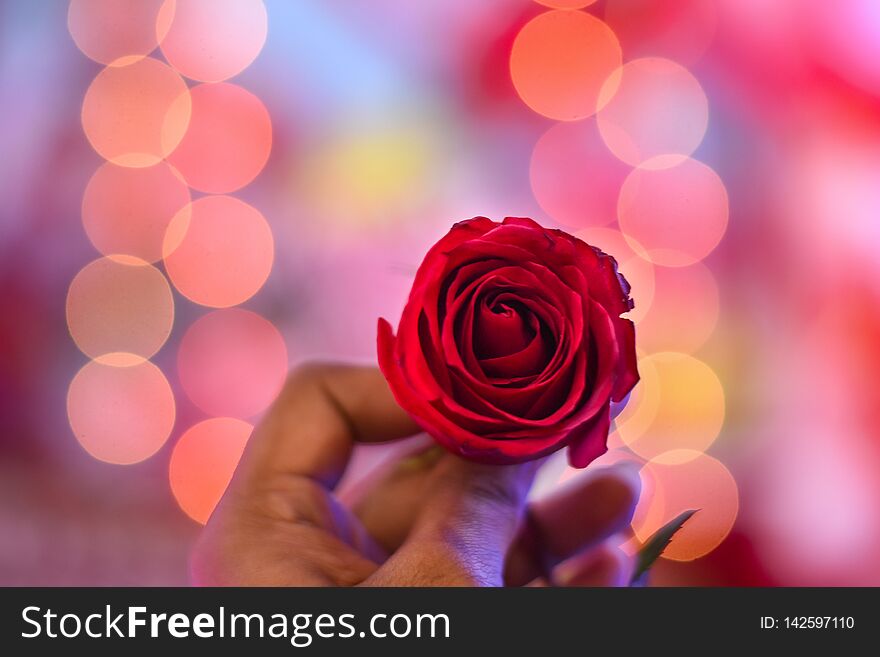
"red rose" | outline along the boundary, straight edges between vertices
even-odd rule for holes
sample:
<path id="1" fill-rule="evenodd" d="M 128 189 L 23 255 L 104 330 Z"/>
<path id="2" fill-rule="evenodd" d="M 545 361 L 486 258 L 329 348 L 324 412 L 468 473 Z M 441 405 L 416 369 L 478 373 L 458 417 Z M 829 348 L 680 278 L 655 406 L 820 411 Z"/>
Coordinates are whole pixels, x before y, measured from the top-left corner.
<path id="1" fill-rule="evenodd" d="M 569 463 L 582 468 L 606 451 L 611 401 L 621 401 L 638 381 L 633 323 L 619 316 L 632 308 L 627 281 L 618 273 L 615 259 L 562 231 L 546 229 L 528 218 L 507 218 L 500 224 L 483 217 L 457 223 L 428 253 L 418 271 L 395 338 L 387 320 L 378 320 L 378 362 L 398 403 L 440 444 L 465 458 L 488 463 L 515 463 L 537 458 L 569 445 Z"/>

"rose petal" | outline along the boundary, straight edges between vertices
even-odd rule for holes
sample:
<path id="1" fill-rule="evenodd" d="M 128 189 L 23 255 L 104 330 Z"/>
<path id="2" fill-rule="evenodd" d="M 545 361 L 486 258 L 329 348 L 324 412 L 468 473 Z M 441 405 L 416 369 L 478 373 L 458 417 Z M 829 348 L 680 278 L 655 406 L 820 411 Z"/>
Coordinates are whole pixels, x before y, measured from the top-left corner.
<path id="1" fill-rule="evenodd" d="M 494 440 L 470 432 L 452 422 L 410 387 L 393 355 L 395 339 L 390 324 L 381 318 L 378 324 L 378 354 L 379 365 L 396 400 L 428 434 L 450 451 L 479 462 L 508 464 L 521 462 L 537 458 L 556 450 L 569 435 L 565 432 L 558 432 L 540 437 L 506 441 Z"/>
<path id="2" fill-rule="evenodd" d="M 633 388 L 639 381 L 639 377 L 635 347 L 635 328 L 633 322 L 627 319 L 619 319 L 615 323 L 617 339 L 620 349 L 616 379 L 612 394 L 612 400 L 619 403 Z"/>
<path id="3" fill-rule="evenodd" d="M 482 369 L 489 377 L 515 379 L 538 374 L 546 364 L 550 355 L 548 341 L 538 319 L 532 314 L 529 319 L 532 326 L 532 338 L 524 348 L 520 350 L 507 355 L 493 358 L 485 358 L 480 360 L 480 365 Z"/>
<path id="4" fill-rule="evenodd" d="M 607 408 L 594 418 L 594 420 L 580 427 L 570 438 L 568 455 L 570 465 L 575 468 L 584 468 L 607 451 L 607 440 L 611 417 Z"/>
<path id="5" fill-rule="evenodd" d="M 473 301 L 478 304 L 473 328 L 475 352 L 479 359 L 500 357 L 522 351 L 531 341 L 535 334 L 535 329 L 531 321 L 531 315 L 523 313 L 523 308 L 515 303 L 504 300 L 489 302 L 484 298 Z"/>

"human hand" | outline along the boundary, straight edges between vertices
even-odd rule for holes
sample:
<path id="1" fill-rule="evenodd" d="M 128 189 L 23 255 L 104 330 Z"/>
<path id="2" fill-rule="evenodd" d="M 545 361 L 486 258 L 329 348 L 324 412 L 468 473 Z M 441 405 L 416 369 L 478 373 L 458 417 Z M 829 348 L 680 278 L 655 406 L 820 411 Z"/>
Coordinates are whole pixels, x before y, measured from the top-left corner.
<path id="1" fill-rule="evenodd" d="M 635 470 L 621 465 L 587 471 L 549 497 L 526 504 L 526 497 L 540 462 L 506 466 L 482 465 L 465 461 L 433 445 L 392 462 L 343 495 L 335 493 L 355 444 L 394 440 L 418 433 L 419 429 L 396 404 L 383 377 L 376 368 L 335 365 L 311 365 L 294 371 L 280 396 L 249 441 L 231 482 L 194 549 L 191 565 L 193 583 L 207 585 L 308 586 L 417 586 L 624 585 L 631 569 L 625 554 L 602 543 L 629 523 L 640 488 Z"/>

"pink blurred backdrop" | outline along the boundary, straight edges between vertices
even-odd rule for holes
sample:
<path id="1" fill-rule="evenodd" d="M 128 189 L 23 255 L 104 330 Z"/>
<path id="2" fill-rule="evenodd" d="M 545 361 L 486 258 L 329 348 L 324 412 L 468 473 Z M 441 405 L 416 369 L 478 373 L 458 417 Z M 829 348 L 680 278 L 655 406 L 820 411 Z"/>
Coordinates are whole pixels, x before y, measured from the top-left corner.
<path id="1" fill-rule="evenodd" d="M 654 570 L 653 583 L 711 585 L 880 585 L 880 390 L 874 380 L 880 359 L 880 5 L 870 0 L 569 0 L 460 2 L 223 0 L 59 1 L 0 4 L 0 218 L 0 584 L 156 585 L 186 583 L 188 549 L 221 492 L 252 426 L 271 400 L 289 366 L 313 357 L 373 363 L 377 317 L 398 318 L 421 254 L 455 221 L 473 216 L 528 216 L 575 233 L 615 254 L 632 283 L 643 380 L 618 419 L 605 463 L 627 458 L 641 464 L 644 490 L 631 530 L 618 538 L 627 551 L 683 508 L 703 508 Z M 560 455 L 544 469 L 534 494 L 543 494 L 574 474 Z M 382 456 L 369 450 L 357 458 L 364 469 Z"/>

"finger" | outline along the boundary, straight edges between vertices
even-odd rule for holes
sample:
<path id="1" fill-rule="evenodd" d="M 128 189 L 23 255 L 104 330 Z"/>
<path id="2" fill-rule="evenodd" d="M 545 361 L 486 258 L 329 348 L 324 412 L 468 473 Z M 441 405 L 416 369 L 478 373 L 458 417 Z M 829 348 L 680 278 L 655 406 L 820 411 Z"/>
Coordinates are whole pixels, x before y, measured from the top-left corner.
<path id="1" fill-rule="evenodd" d="M 225 510 L 211 517 L 190 555 L 190 577 L 193 584 L 215 586 L 351 586 L 362 581 L 373 572 L 384 557 L 371 551 L 369 537 L 355 537 L 356 527 L 341 533 L 327 530 L 329 526 L 341 524 L 332 515 L 328 500 L 322 500 L 307 509 L 298 505 L 297 517 L 309 517 L 309 522 L 299 522 L 292 518 L 270 517 L 260 505 L 240 505 L 242 500 L 224 498 Z M 295 497 L 299 491 L 284 491 Z M 300 482 L 311 483 L 308 479 L 300 478 Z"/>
<path id="2" fill-rule="evenodd" d="M 552 582 L 553 586 L 570 587 L 622 587 L 628 585 L 628 580 L 632 571 L 632 558 L 617 547 L 605 544 L 595 549 L 580 554 L 559 565 L 552 573 Z"/>
<path id="3" fill-rule="evenodd" d="M 366 583 L 370 585 L 471 586 L 496 586 L 501 584 L 504 559 L 524 509 L 526 497 L 540 463 L 534 462 L 519 465 L 493 466 L 470 463 L 447 453 L 438 463 L 431 475 L 420 513 L 406 541 Z"/>
<path id="4" fill-rule="evenodd" d="M 541 576 L 547 576 L 558 563 L 621 530 L 629 524 L 640 492 L 640 482 L 637 471 L 631 464 L 626 463 L 586 472 L 548 497 L 537 501 L 530 505 L 508 555 L 505 571 L 506 585 L 521 586 Z"/>
<path id="5" fill-rule="evenodd" d="M 366 578 L 386 555 L 359 523 L 329 492 L 345 471 L 354 441 L 373 442 L 394 439 L 418 430 L 394 401 L 382 375 L 375 368 L 334 365 L 313 365 L 296 369 L 265 419 L 253 433 L 231 482 L 202 535 L 193 563 L 197 566 L 195 573 L 227 573 L 227 581 L 242 583 L 354 584 Z"/>
<path id="6" fill-rule="evenodd" d="M 348 462 L 354 442 L 380 442 L 415 434 L 419 429 L 405 412 L 395 402 L 384 378 L 377 368 L 345 365 L 321 364 L 301 367 L 292 373 L 282 392 L 249 441 L 236 476 L 251 480 L 277 474 L 306 476 L 330 488 L 336 485 Z"/>
<path id="7" fill-rule="evenodd" d="M 441 447 L 425 436 L 425 440 L 407 446 L 406 450 L 389 456 L 383 464 L 377 467 L 364 478 L 345 490 L 337 491 L 337 496 L 359 519 L 368 532 L 387 553 L 392 553 L 400 547 L 409 534 L 422 507 L 425 495 L 431 483 L 430 474 L 445 452 Z"/>

